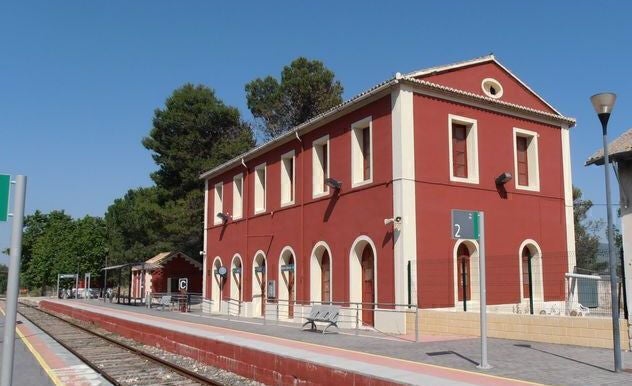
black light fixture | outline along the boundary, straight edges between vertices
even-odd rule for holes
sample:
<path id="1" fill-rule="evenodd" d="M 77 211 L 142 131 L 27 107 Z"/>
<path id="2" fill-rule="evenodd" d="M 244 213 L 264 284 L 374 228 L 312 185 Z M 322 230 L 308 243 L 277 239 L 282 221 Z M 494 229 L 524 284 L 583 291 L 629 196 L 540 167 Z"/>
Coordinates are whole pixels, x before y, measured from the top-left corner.
<path id="1" fill-rule="evenodd" d="M 337 190 L 341 189 L 342 183 L 342 182 L 337 180 L 333 178 L 326 178 L 325 180 L 325 184 L 330 187 Z"/>
<path id="2" fill-rule="evenodd" d="M 495 183 L 497 185 L 503 185 L 510 181 L 512 178 L 512 177 L 511 173 L 507 172 L 504 172 L 497 177 L 496 176 Z"/>
<path id="3" fill-rule="evenodd" d="M 220 220 L 221 218 L 222 224 L 226 224 L 230 218 L 230 216 L 221 212 L 218 212 L 216 215 Z"/>

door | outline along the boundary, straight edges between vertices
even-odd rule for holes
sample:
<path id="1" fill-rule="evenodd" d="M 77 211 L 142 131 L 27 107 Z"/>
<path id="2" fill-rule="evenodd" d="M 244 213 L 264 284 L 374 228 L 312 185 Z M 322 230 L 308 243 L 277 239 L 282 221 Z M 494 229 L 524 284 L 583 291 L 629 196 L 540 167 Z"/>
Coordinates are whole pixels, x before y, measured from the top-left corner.
<path id="1" fill-rule="evenodd" d="M 265 316 L 265 307 L 267 299 L 266 292 L 266 273 L 265 258 L 261 263 L 260 267 L 262 267 L 261 278 L 260 282 L 261 304 L 261 316 Z"/>
<path id="2" fill-rule="evenodd" d="M 288 318 L 293 320 L 294 314 L 294 287 L 295 275 L 294 268 L 288 271 Z M 294 257 L 290 256 L 288 261 L 288 265 L 294 266 Z"/>
<path id="3" fill-rule="evenodd" d="M 329 303 L 330 299 L 330 260 L 329 255 L 327 250 L 325 250 L 322 255 L 321 260 L 321 303 Z"/>
<path id="4" fill-rule="evenodd" d="M 457 251 L 457 271 L 458 293 L 458 301 L 471 300 L 470 272 L 470 255 L 469 250 L 465 244 L 461 244 Z"/>
<path id="5" fill-rule="evenodd" d="M 522 259 L 523 291 L 523 298 L 531 298 L 531 278 L 532 280 L 531 273 L 531 255 L 530 251 L 528 247 L 524 247 L 522 254 Z"/>
<path id="6" fill-rule="evenodd" d="M 362 268 L 362 279 L 363 277 L 362 286 L 362 318 L 363 324 L 373 326 L 374 324 L 374 311 L 373 311 L 375 299 L 374 294 L 374 259 L 373 252 L 370 246 L 366 245 L 363 251 L 361 264 Z"/>

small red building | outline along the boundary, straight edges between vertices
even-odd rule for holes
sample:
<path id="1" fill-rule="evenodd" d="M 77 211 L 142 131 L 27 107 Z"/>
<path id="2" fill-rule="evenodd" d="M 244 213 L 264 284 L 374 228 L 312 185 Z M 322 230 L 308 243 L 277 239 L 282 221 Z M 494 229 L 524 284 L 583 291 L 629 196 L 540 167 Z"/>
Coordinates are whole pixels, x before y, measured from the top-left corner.
<path id="1" fill-rule="evenodd" d="M 132 285 L 131 292 L 133 298 L 144 298 L 147 293 L 175 293 L 180 292 L 179 285 L 179 279 L 187 278 L 187 292 L 192 293 L 202 293 L 202 264 L 181 252 L 163 252 L 146 261 L 143 265 L 139 265 L 132 268 Z"/>
<path id="2" fill-rule="evenodd" d="M 200 176 L 206 181 L 204 252 L 204 296 L 211 311 L 226 312 L 222 305 L 231 299 L 244 305 L 239 311 L 252 316 L 263 314 L 265 299 L 271 297 L 286 305 L 281 316 L 292 320 L 296 307 L 308 307 L 312 302 L 363 303 L 362 323 L 402 331 L 402 315 L 387 311 L 408 303 L 427 308 L 459 308 L 467 301 L 476 304 L 479 298 L 478 275 L 479 244 L 476 240 L 454 239 L 451 218 L 452 209 L 483 211 L 486 218 L 487 304 L 508 307 L 533 299 L 541 304 L 565 299 L 565 273 L 573 270 L 575 258 L 569 130 L 576 121 L 565 117 L 492 56 L 408 73 L 385 81 L 280 136 Z"/>

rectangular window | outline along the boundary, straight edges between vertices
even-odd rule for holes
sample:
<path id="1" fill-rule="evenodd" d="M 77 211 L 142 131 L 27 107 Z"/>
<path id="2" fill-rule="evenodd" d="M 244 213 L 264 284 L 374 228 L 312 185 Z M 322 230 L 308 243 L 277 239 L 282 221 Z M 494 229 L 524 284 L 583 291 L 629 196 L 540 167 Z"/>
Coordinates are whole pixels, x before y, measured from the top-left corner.
<path id="1" fill-rule="evenodd" d="M 329 175 L 329 137 L 325 136 L 314 141 L 312 145 L 312 151 L 313 155 L 312 160 L 313 197 L 318 197 L 329 193 L 329 188 L 325 182 Z"/>
<path id="2" fill-rule="evenodd" d="M 372 136 L 372 118 L 368 117 L 357 122 L 353 123 L 351 132 L 352 138 L 351 142 L 352 146 L 352 187 L 361 185 L 372 182 L 373 177 Z"/>
<path id="3" fill-rule="evenodd" d="M 213 214 L 214 221 L 214 225 L 222 224 L 222 220 L 216 215 L 219 213 L 223 213 L 223 183 L 221 182 L 215 185 L 214 192 L 214 210 Z"/>
<path id="4" fill-rule="evenodd" d="M 529 186 L 528 160 L 528 156 L 527 152 L 528 148 L 528 139 L 524 137 L 517 137 L 516 140 L 517 166 L 518 185 Z"/>
<path id="5" fill-rule="evenodd" d="M 255 167 L 254 180 L 254 213 L 256 214 L 260 213 L 265 212 L 266 208 L 266 163 Z"/>
<path id="6" fill-rule="evenodd" d="M 448 114 L 448 138 L 450 174 L 450 181 L 479 184 L 478 156 L 477 121 L 469 118 Z"/>
<path id="7" fill-rule="evenodd" d="M 243 213 L 243 174 L 239 174 L 233 178 L 233 213 L 232 215 L 233 219 L 238 219 L 242 217 Z"/>
<path id="8" fill-rule="evenodd" d="M 514 151 L 515 173 L 516 178 L 515 183 L 516 189 L 539 191 L 539 167 L 538 154 L 537 133 L 532 131 L 516 128 L 514 128 Z"/>
<path id="9" fill-rule="evenodd" d="M 456 123 L 452 125 L 452 134 L 453 174 L 454 176 L 466 178 L 468 177 L 467 170 L 467 146 L 466 137 L 467 127 L 464 125 Z"/>
<path id="10" fill-rule="evenodd" d="M 295 155 L 294 150 L 285 154 L 281 158 L 281 206 L 292 205 L 295 201 L 294 197 L 295 193 Z"/>

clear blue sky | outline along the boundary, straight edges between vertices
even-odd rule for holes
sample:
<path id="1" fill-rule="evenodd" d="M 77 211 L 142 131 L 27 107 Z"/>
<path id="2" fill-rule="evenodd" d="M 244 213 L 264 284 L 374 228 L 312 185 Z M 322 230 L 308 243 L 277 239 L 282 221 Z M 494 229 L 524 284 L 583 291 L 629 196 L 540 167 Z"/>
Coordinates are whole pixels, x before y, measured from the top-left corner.
<path id="1" fill-rule="evenodd" d="M 396 2 L 288 1 L 284 2 L 138 1 L 65 1 L 1 2 L 0 11 L 0 173 L 28 175 L 27 213 L 63 209 L 73 216 L 103 215 L 110 203 L 131 188 L 150 185 L 149 173 L 156 168 L 147 150 L 139 142 L 149 131 L 154 109 L 160 107 L 173 90 L 186 82 L 199 83 L 212 87 L 226 104 L 236 106 L 249 119 L 243 85 L 256 77 L 279 74 L 283 66 L 299 56 L 323 60 L 344 85 L 346 99 L 400 72 L 469 59 L 493 52 L 499 60 L 565 115 L 577 118 L 578 123 L 571 133 L 574 184 L 596 203 L 605 203 L 602 168 L 583 166 L 585 159 L 601 146 L 599 124 L 588 99 L 594 92 L 613 91 L 619 96 L 610 124 L 611 140 L 632 125 L 632 25 L 629 21 L 632 3 L 621 1 L 424 1 Z M 9 245 L 9 223 L 0 223 L 0 250 Z M 604 217 L 604 209 L 592 211 L 592 216 Z"/>

